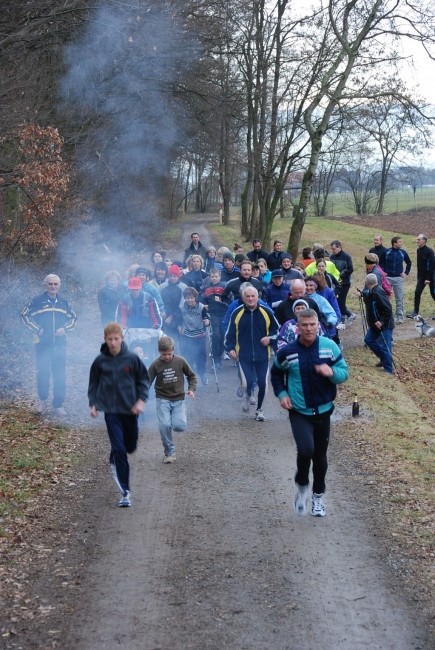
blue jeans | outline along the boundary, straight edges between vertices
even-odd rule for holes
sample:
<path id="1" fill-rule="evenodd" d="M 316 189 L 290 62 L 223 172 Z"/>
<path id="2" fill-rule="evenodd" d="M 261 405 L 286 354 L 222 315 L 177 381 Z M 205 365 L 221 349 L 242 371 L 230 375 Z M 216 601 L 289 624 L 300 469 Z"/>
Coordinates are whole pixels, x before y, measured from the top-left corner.
<path id="1" fill-rule="evenodd" d="M 364 340 L 367 345 L 380 360 L 382 363 L 386 372 L 393 373 L 392 360 L 392 329 L 372 330 L 370 327 L 367 332 Z"/>
<path id="2" fill-rule="evenodd" d="M 156 398 L 156 407 L 161 438 L 164 448 L 165 455 L 169 456 L 175 453 L 175 446 L 172 439 L 172 430 L 177 432 L 186 431 L 187 423 L 184 399 L 180 400 L 172 401 L 161 398 Z"/>

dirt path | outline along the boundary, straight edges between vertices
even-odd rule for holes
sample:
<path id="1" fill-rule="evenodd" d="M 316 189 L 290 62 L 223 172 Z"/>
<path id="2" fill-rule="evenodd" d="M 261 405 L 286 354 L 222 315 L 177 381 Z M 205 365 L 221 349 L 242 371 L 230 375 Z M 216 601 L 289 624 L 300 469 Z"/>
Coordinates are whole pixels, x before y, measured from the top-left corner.
<path id="1" fill-rule="evenodd" d="M 151 403 L 142 430 L 138 452 L 132 458 L 132 509 L 117 508 L 117 492 L 102 457 L 99 461 L 101 479 L 83 498 L 77 520 L 76 545 L 86 543 L 87 559 L 67 608 L 58 647 L 68 650 L 150 650 L 255 649 L 324 650 L 368 648 L 403 650 L 433 647 L 425 636 L 427 627 L 417 607 L 407 603 L 383 556 L 383 546 L 378 543 L 376 517 L 362 492 L 356 491 L 351 468 L 343 469 L 338 461 L 339 445 L 332 434 L 325 519 L 298 517 L 293 513 L 295 448 L 287 418 L 270 391 L 265 402 L 266 423 L 258 423 L 253 420 L 254 406 L 249 415 L 241 414 L 235 369 L 227 361 L 219 375 L 219 395 L 210 369 L 208 386 L 198 388 L 196 400 L 188 402 L 189 432 L 176 436 L 177 462 L 173 465 L 162 465 L 162 449 Z M 98 454 L 109 454 L 102 422 L 92 433 Z M 205 223 L 185 224 L 186 242 L 191 231 L 197 229 L 203 242 L 209 241 Z M 356 322 L 345 335 L 349 346 L 358 338 Z"/>

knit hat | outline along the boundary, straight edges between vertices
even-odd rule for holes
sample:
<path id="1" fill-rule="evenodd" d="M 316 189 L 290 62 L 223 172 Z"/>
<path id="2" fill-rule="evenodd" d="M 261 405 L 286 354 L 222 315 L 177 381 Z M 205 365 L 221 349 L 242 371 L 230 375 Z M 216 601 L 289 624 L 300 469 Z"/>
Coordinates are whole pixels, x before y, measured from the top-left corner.
<path id="1" fill-rule="evenodd" d="M 292 255 L 289 253 L 286 252 L 282 254 L 281 259 L 281 260 L 287 258 L 291 260 L 292 260 Z"/>
<path id="2" fill-rule="evenodd" d="M 224 252 L 222 256 L 222 261 L 224 261 L 226 259 L 231 259 L 231 260 L 234 264 L 234 257 L 232 253 L 230 252 Z"/>
<path id="3" fill-rule="evenodd" d="M 135 272 L 135 276 L 136 276 L 140 273 L 145 273 L 143 274 L 148 275 L 148 272 L 146 268 L 144 267 L 139 266 L 136 270 Z"/>
<path id="4" fill-rule="evenodd" d="M 182 273 L 179 266 L 175 264 L 173 264 L 169 267 L 168 272 L 168 274 L 171 275 L 175 275 L 179 278 L 181 278 Z"/>
<path id="5" fill-rule="evenodd" d="M 128 284 L 128 289 L 142 289 L 142 285 L 141 280 L 137 277 L 133 277 L 129 279 Z"/>
<path id="6" fill-rule="evenodd" d="M 271 278 L 278 277 L 283 277 L 284 275 L 282 269 L 276 269 L 272 271 Z"/>
<path id="7" fill-rule="evenodd" d="M 299 304 L 303 304 L 306 309 L 310 308 L 309 307 L 308 303 L 305 300 L 301 299 L 297 299 L 293 304 L 293 310 Z"/>

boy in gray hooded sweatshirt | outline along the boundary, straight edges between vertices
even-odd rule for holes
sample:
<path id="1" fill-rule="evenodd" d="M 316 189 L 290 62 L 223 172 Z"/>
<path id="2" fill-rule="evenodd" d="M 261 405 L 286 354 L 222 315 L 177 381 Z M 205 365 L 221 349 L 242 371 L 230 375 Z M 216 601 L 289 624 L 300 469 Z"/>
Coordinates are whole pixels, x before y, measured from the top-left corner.
<path id="1" fill-rule="evenodd" d="M 197 301 L 198 293 L 194 288 L 188 287 L 183 290 L 184 301 L 180 307 L 182 318 L 182 324 L 179 328 L 181 354 L 201 378 L 202 384 L 207 386 L 208 382 L 206 371 L 206 341 L 205 328 L 209 325 L 209 321 L 205 307 L 202 303 Z"/>

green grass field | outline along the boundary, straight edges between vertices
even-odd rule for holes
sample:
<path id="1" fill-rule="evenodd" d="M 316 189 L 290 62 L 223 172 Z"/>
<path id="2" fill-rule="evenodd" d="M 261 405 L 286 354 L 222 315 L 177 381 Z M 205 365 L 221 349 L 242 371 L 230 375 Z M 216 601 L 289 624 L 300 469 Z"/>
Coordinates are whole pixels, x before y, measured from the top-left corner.
<path id="1" fill-rule="evenodd" d="M 412 189 L 399 190 L 395 190 L 388 192 L 385 199 L 383 213 L 390 214 L 413 209 L 418 209 L 428 207 L 435 207 L 435 187 L 423 187 L 416 190 L 415 201 Z M 331 194 L 328 203 L 328 216 L 342 216 L 355 214 L 354 206 L 350 192 L 336 192 Z M 308 214 L 313 215 L 313 207 L 311 207 Z M 373 202 L 373 211 L 377 203 Z"/>

